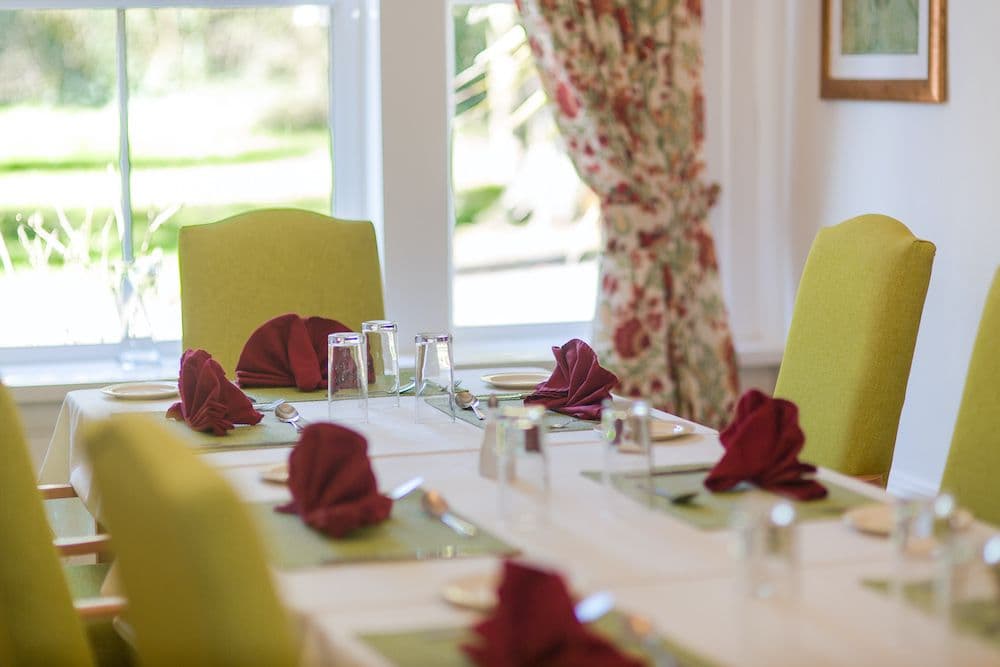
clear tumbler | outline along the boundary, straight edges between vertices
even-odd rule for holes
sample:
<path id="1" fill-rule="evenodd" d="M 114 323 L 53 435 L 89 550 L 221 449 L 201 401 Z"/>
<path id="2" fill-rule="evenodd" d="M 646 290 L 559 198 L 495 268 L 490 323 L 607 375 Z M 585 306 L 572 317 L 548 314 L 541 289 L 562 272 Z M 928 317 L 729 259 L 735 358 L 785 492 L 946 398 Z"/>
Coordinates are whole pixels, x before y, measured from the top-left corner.
<path id="1" fill-rule="evenodd" d="M 415 361 L 415 418 L 416 422 L 455 421 L 455 415 L 452 334 L 440 332 L 419 333 L 415 337 L 416 348 Z"/>
<path id="2" fill-rule="evenodd" d="M 400 405 L 399 391 L 400 385 L 398 350 L 398 327 L 396 323 L 388 320 L 363 321 L 362 328 L 371 365 L 371 377 L 369 377 L 369 397 L 379 397 L 388 396 L 393 398 L 395 407 Z"/>
<path id="3" fill-rule="evenodd" d="M 330 421 L 343 422 L 359 422 L 366 423 L 368 419 L 368 397 L 367 354 L 364 335 L 356 332 L 332 333 L 328 337 L 328 412 Z"/>

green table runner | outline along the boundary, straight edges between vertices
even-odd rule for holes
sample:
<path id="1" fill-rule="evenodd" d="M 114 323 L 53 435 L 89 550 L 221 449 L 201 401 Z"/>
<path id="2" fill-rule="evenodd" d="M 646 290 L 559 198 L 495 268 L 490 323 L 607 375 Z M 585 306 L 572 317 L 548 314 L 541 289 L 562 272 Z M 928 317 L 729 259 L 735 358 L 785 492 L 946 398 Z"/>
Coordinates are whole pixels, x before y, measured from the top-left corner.
<path id="1" fill-rule="evenodd" d="M 169 428 L 173 429 L 187 442 L 200 452 L 227 451 L 261 448 L 291 446 L 298 442 L 298 434 L 291 424 L 281 422 L 271 413 L 265 413 L 263 419 L 257 425 L 239 425 L 222 436 L 193 430 L 183 421 L 166 419 L 163 412 L 151 413 L 163 417 Z"/>
<path id="2" fill-rule="evenodd" d="M 359 638 L 399 667 L 471 667 L 474 663 L 467 659 L 460 649 L 461 644 L 474 642 L 474 635 L 466 628 L 435 628 L 430 629 L 393 633 L 362 634 Z M 670 639 L 659 637 L 657 649 L 642 645 L 641 641 L 628 632 L 624 614 L 613 610 L 590 626 L 622 650 L 638 657 L 644 657 L 650 664 L 654 663 L 657 656 L 664 657 L 664 652 L 672 656 L 677 667 L 712 667 L 717 664 L 695 653 Z"/>
<path id="3" fill-rule="evenodd" d="M 294 387 L 249 387 L 243 390 L 253 401 L 263 403 L 270 402 L 280 398 L 288 402 L 299 402 L 322 401 L 327 400 L 328 392 L 326 388 L 305 392 L 300 391 Z"/>
<path id="4" fill-rule="evenodd" d="M 1000 604 L 992 598 L 959 601 L 952 605 L 951 626 L 960 632 L 978 637 L 987 641 L 996 647 L 1000 647 Z M 932 581 L 919 581 L 903 584 L 903 597 L 909 604 L 928 613 L 933 612 L 934 600 Z M 870 589 L 888 595 L 892 590 L 889 579 L 864 579 L 861 584 Z"/>
<path id="5" fill-rule="evenodd" d="M 254 517 L 258 521 L 270 550 L 272 563 L 280 567 L 290 569 L 318 566 L 343 562 L 436 559 L 493 555 L 514 555 L 519 551 L 481 528 L 475 537 L 462 537 L 436 519 L 427 515 L 421 508 L 421 493 L 417 491 L 394 503 L 390 519 L 379 524 L 358 529 L 345 538 L 335 540 L 308 527 L 297 515 L 275 512 L 274 508 L 281 503 L 270 502 L 254 503 L 250 505 Z"/>
<path id="6" fill-rule="evenodd" d="M 703 482 L 708 474 L 704 465 L 693 466 L 688 465 L 655 468 L 655 472 L 660 473 L 648 479 L 640 472 L 615 473 L 612 477 L 615 488 L 644 505 L 672 515 L 702 530 L 715 530 L 728 528 L 732 511 L 740 501 L 745 490 L 713 493 L 704 488 Z M 836 518 L 852 507 L 871 503 L 873 499 L 824 481 L 828 494 L 825 499 L 812 501 L 794 502 L 799 521 L 809 521 Z M 658 490 L 673 494 L 699 491 L 694 500 L 686 504 L 673 504 L 669 499 L 652 494 L 646 487 L 650 479 Z M 583 476 L 602 484 L 602 473 L 598 471 L 583 471 Z"/>
<path id="7" fill-rule="evenodd" d="M 576 431 L 592 430 L 598 423 L 579 419 L 547 409 L 544 415 L 543 420 L 549 432 Z M 472 410 L 461 409 L 456 406 L 455 411 L 456 418 L 480 428 L 485 428 L 485 420 L 479 420 Z M 444 413 L 448 414 L 448 398 L 444 395 L 427 397 L 426 402 Z M 500 406 L 523 406 L 523 399 L 500 400 Z M 480 408 L 485 411 L 486 400 L 480 399 Z"/>

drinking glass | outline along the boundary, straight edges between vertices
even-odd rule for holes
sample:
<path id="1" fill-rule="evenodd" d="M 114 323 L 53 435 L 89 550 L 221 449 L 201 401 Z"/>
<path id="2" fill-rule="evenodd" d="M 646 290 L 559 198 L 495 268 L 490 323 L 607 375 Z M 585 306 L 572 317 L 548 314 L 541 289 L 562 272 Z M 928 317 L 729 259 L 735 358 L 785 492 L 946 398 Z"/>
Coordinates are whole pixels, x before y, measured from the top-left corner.
<path id="1" fill-rule="evenodd" d="M 544 441 L 545 429 L 543 423 L 545 408 L 537 406 L 507 406 L 500 408 L 497 419 L 496 442 L 498 460 L 497 475 L 498 508 L 501 521 L 514 530 L 535 530 L 547 520 L 550 485 L 547 453 Z"/>
<path id="2" fill-rule="evenodd" d="M 392 396 L 396 407 L 400 404 L 399 388 L 398 329 L 397 323 L 387 320 L 371 320 L 362 323 L 362 332 L 365 336 L 365 341 L 372 367 L 372 375 L 369 379 L 369 397 Z"/>
<path id="3" fill-rule="evenodd" d="M 364 335 L 356 332 L 332 333 L 328 337 L 328 412 L 330 421 L 367 423 L 368 419 L 368 400 L 367 355 Z"/>
<path id="4" fill-rule="evenodd" d="M 415 361 L 415 418 L 417 422 L 455 421 L 454 380 L 453 370 L 452 337 L 449 333 L 438 332 L 418 333 L 415 337 L 416 348 Z M 433 405 L 429 404 L 428 400 L 432 401 L 444 410 L 439 409 Z"/>
<path id="5" fill-rule="evenodd" d="M 794 600 L 798 593 L 798 550 L 795 506 L 787 500 L 775 501 L 771 495 L 750 491 L 734 510 L 732 520 L 734 536 L 734 553 L 740 562 L 743 586 L 747 595 L 754 598 L 780 598 Z"/>
<path id="6" fill-rule="evenodd" d="M 622 484 L 622 476 L 629 476 L 629 481 L 642 485 L 648 493 L 653 493 L 652 460 L 649 427 L 650 407 L 647 402 L 638 400 L 628 404 L 616 404 L 610 399 L 602 402 L 601 421 L 601 435 L 605 442 L 603 462 L 603 480 L 609 496 L 604 507 L 613 510 L 631 501 L 616 489 L 616 485 Z"/>
<path id="7" fill-rule="evenodd" d="M 930 586 L 932 611 L 943 618 L 950 604 L 951 573 L 950 568 L 950 554 L 952 534 L 950 522 L 955 510 L 954 498 L 946 493 L 935 497 L 921 496 L 898 499 L 894 505 L 894 519 L 892 537 L 896 558 L 895 570 L 892 582 L 892 592 L 903 605 L 907 604 L 907 598 L 912 596 L 917 588 Z"/>

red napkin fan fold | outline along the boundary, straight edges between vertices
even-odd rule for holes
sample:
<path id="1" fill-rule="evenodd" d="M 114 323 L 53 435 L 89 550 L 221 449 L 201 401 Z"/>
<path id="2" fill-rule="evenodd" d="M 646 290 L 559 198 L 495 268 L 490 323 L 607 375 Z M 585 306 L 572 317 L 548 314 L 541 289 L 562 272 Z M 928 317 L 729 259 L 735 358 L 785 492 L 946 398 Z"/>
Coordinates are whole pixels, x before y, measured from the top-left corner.
<path id="1" fill-rule="evenodd" d="M 349 332 L 349 328 L 338 321 L 319 317 L 303 318 L 293 312 L 271 319 L 263 324 L 251 334 L 243 348 L 236 367 L 236 378 L 241 387 L 276 387 L 293 386 L 302 391 L 310 391 L 327 388 L 328 335 L 332 333 Z"/>
<path id="2" fill-rule="evenodd" d="M 290 454 L 288 484 L 293 501 L 276 509 L 281 512 L 298 514 L 307 525 L 332 537 L 339 538 L 359 527 L 380 522 L 388 518 L 391 512 L 392 500 L 378 493 L 376 480 L 367 454 L 367 442 L 362 435 L 350 429 L 331 423 L 316 423 L 304 429 L 299 441 Z"/>
<path id="3" fill-rule="evenodd" d="M 805 437 L 798 423 L 798 410 L 795 404 L 786 400 L 772 398 L 757 390 L 750 390 L 740 398 L 733 421 L 719 436 L 725 452 L 703 483 L 712 491 L 727 491 L 745 480 L 765 490 L 796 500 L 815 500 L 827 496 L 826 488 L 810 476 L 816 472 L 816 466 L 798 461 L 798 455 L 804 445 Z"/>
<path id="4" fill-rule="evenodd" d="M 645 663 L 620 653 L 614 646 L 584 626 L 575 618 L 572 600 L 560 575 L 506 560 L 500 585 L 498 605 L 490 617 L 474 626 L 473 631 L 479 643 L 462 646 L 462 650 L 480 667 L 533 667 L 540 664 L 549 667 L 639 667 Z"/>
<path id="5" fill-rule="evenodd" d="M 611 389 L 619 382 L 616 375 L 600 366 L 596 354 L 588 344 L 578 339 L 573 339 L 559 347 L 552 348 L 556 361 L 556 366 L 549 378 L 537 386 L 534 392 L 524 400 L 525 404 L 540 404 L 549 409 L 582 419 L 596 420 L 600 418 L 601 403 L 611 396 Z"/>
<path id="6" fill-rule="evenodd" d="M 179 374 L 179 390 L 181 401 L 171 406 L 166 413 L 168 418 L 185 421 L 193 430 L 209 432 L 221 436 L 238 424 L 258 424 L 264 415 L 254 409 L 251 401 L 241 390 L 225 377 L 223 369 L 205 350 L 186 350 L 181 358 Z"/>

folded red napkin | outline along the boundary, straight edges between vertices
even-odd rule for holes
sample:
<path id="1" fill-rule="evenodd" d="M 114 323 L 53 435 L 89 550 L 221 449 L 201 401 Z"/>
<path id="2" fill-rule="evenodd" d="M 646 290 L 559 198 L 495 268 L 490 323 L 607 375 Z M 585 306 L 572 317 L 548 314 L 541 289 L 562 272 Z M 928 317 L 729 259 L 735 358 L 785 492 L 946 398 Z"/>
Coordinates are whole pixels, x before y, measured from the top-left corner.
<path id="1" fill-rule="evenodd" d="M 237 382 L 243 387 L 275 387 L 296 386 L 301 392 L 327 388 L 328 335 L 332 333 L 349 332 L 349 328 L 335 320 L 318 317 L 303 318 L 296 314 L 290 313 L 268 320 L 252 333 L 244 346 L 236 367 Z"/>
<path id="2" fill-rule="evenodd" d="M 367 442 L 362 435 L 350 429 L 331 423 L 318 423 L 307 426 L 289 457 L 288 484 L 293 501 L 276 509 L 281 512 L 298 514 L 310 527 L 336 538 L 342 537 L 356 528 L 380 522 L 389 517 L 393 500 L 378 493 L 376 481 L 367 453 Z"/>
<path id="3" fill-rule="evenodd" d="M 809 476 L 817 471 L 815 466 L 798 461 L 798 455 L 804 444 L 804 435 L 798 423 L 798 410 L 795 404 L 786 400 L 772 398 L 757 390 L 750 390 L 740 398 L 733 421 L 719 436 L 725 452 L 703 483 L 712 491 L 726 491 L 746 480 L 765 490 L 796 500 L 815 500 L 827 496 L 827 489 Z"/>
<path id="4" fill-rule="evenodd" d="M 524 404 L 539 403 L 550 409 L 582 419 L 596 420 L 600 418 L 602 401 L 610 397 L 611 389 L 618 383 L 618 378 L 611 372 L 600 366 L 595 352 L 587 343 L 578 339 L 573 339 L 562 346 L 552 348 L 556 361 L 556 367 L 548 379 L 537 386 L 534 392 L 524 400 Z"/>
<path id="5" fill-rule="evenodd" d="M 223 435 L 237 424 L 258 424 L 264 415 L 254 409 L 251 401 L 239 388 L 226 378 L 223 369 L 205 350 L 186 350 L 181 357 L 179 376 L 179 391 L 181 400 L 170 407 L 166 413 L 168 418 L 186 421 L 193 430 L 211 432 L 215 435 Z"/>
<path id="6" fill-rule="evenodd" d="M 620 653 L 614 646 L 582 625 L 575 617 L 573 604 L 563 581 L 559 575 L 507 560 L 504 565 L 503 577 L 499 589 L 499 603 L 490 617 L 474 626 L 473 631 L 479 641 L 474 645 L 463 645 L 462 649 L 476 664 L 485 667 L 531 667 L 544 665 L 548 667 L 639 667 L 645 663 Z"/>

